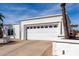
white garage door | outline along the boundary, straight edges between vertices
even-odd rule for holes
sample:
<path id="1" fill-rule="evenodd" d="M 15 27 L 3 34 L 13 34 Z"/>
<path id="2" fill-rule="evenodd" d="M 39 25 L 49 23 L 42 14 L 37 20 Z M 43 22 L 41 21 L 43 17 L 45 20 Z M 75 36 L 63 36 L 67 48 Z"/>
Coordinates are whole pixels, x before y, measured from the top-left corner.
<path id="1" fill-rule="evenodd" d="M 53 24 L 55 25 L 40 25 L 32 26 L 28 26 L 26 32 L 26 36 L 27 38 L 25 39 L 32 40 L 53 40 L 53 39 L 58 37 L 58 31 L 59 33 L 58 27 L 59 29 L 58 24 Z"/>

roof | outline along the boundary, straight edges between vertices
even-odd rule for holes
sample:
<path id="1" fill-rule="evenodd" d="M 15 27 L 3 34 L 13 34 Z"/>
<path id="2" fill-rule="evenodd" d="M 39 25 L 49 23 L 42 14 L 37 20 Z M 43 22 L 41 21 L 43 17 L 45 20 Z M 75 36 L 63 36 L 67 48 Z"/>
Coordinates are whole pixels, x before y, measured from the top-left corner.
<path id="1" fill-rule="evenodd" d="M 2 24 L 5 26 L 9 26 L 16 25 L 20 25 L 18 24 Z"/>
<path id="2" fill-rule="evenodd" d="M 11 24 L 2 24 L 5 26 L 9 26 L 13 24 Z"/>
<path id="3" fill-rule="evenodd" d="M 62 16 L 62 14 L 54 14 L 56 15 L 51 15 L 41 16 L 37 17 L 27 18 L 25 20 L 21 20 L 21 21 L 25 21 L 32 20 L 45 18 L 54 17 Z"/>

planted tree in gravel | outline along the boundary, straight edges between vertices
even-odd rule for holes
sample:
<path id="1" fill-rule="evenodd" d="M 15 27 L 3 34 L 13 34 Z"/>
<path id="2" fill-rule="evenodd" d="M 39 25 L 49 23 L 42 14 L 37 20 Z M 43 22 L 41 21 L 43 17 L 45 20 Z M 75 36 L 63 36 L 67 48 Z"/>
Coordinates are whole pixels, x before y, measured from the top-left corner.
<path id="1" fill-rule="evenodd" d="M 3 38 L 3 18 L 5 18 L 3 14 L 1 12 L 0 15 L 0 38 Z"/>

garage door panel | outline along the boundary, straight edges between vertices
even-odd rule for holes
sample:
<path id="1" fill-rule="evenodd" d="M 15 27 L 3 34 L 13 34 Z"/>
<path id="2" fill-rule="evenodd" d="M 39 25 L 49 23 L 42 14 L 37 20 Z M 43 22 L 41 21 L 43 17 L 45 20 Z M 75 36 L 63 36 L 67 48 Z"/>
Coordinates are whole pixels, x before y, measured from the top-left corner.
<path id="1" fill-rule="evenodd" d="M 59 27 L 60 29 L 59 23 L 47 23 L 45 24 L 39 24 L 27 25 L 25 29 L 26 29 L 26 32 L 27 40 L 52 40 L 54 38 L 58 38 L 59 30 L 60 32 Z"/>
<path id="2" fill-rule="evenodd" d="M 36 28 L 38 29 L 27 29 L 27 39 L 30 40 L 45 40 L 54 39 L 52 38 L 57 37 L 58 33 L 58 28 L 38 28 L 40 29 Z"/>

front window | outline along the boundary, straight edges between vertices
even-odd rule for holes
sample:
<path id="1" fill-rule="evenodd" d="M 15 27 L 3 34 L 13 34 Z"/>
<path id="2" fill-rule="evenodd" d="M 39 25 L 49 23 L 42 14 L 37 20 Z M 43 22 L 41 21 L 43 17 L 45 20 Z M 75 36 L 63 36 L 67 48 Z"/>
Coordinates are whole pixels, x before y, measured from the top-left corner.
<path id="1" fill-rule="evenodd" d="M 14 35 L 13 34 L 13 29 L 8 29 L 8 36 Z"/>

